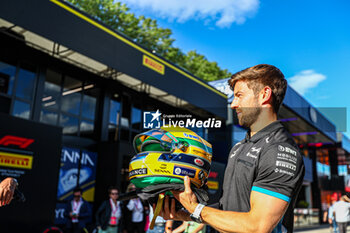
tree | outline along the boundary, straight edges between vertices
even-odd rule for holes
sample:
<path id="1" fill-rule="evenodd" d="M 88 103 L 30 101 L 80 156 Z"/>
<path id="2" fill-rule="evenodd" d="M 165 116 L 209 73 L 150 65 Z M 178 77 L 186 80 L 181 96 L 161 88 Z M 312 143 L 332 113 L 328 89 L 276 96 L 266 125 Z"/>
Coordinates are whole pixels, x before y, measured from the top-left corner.
<path id="1" fill-rule="evenodd" d="M 131 38 L 134 42 L 138 43 L 170 61 L 185 69 L 194 75 L 206 81 L 216 80 L 229 77 L 232 74 L 226 69 L 222 70 L 216 62 L 209 62 L 206 57 L 194 51 L 190 51 L 186 54 L 182 52 L 179 48 L 172 46 L 175 39 L 171 38 L 172 32 L 170 29 L 159 27 L 157 21 L 143 16 L 136 17 L 135 14 L 129 12 L 130 9 L 124 4 L 110 0 L 66 0 L 91 16 Z"/>
<path id="2" fill-rule="evenodd" d="M 196 76 L 201 78 L 206 81 L 210 81 L 217 80 L 222 78 L 226 78 L 232 75 L 227 69 L 223 70 L 218 66 L 217 62 L 211 62 L 206 59 L 204 55 L 199 54 L 194 50 L 188 52 L 185 58 L 186 62 L 184 66 L 189 70 Z"/>

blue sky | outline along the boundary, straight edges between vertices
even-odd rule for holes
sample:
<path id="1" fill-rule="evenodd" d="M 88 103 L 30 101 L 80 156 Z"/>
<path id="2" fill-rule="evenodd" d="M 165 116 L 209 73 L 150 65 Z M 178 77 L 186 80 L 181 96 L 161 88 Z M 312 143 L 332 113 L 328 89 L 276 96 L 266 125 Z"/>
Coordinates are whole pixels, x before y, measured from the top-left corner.
<path id="1" fill-rule="evenodd" d="M 339 114 L 335 114 L 338 118 L 334 120 L 350 139 L 350 80 L 350 8 L 350 1 L 344 0 L 335 1 L 323 0 L 313 0 L 303 1 L 299 0 L 289 1 L 268 0 L 264 1 L 254 0 L 178 0 L 174 1 L 166 0 L 120 0 L 129 6 L 132 12 L 156 19 L 161 27 L 170 28 L 173 32 L 173 36 L 176 40 L 174 44 L 185 52 L 193 49 L 206 56 L 208 60 L 218 62 L 219 66 L 227 69 L 233 73 L 248 67 L 261 63 L 272 64 L 280 68 L 291 85 L 296 90 L 315 107 L 328 108 L 340 107 L 347 108 L 347 122 L 339 121 Z"/>

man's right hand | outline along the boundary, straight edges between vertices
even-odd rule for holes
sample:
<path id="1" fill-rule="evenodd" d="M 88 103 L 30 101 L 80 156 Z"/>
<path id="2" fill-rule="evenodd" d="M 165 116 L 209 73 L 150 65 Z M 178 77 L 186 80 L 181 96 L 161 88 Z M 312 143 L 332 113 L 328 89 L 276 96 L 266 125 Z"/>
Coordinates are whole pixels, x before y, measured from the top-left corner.
<path id="1" fill-rule="evenodd" d="M 10 203 L 13 198 L 14 193 L 17 186 L 17 183 L 14 178 L 9 178 L 11 177 L 4 179 L 0 184 L 0 207 L 6 205 Z"/>

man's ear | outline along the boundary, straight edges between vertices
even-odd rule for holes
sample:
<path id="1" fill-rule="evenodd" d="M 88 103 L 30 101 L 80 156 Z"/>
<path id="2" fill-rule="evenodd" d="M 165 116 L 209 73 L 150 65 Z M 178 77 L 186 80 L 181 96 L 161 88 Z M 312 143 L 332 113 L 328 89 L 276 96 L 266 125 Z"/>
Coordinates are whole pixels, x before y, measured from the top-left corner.
<path id="1" fill-rule="evenodd" d="M 271 104 L 272 106 L 272 89 L 268 86 L 266 86 L 260 91 L 259 100 L 261 104 L 262 105 L 267 104 Z"/>

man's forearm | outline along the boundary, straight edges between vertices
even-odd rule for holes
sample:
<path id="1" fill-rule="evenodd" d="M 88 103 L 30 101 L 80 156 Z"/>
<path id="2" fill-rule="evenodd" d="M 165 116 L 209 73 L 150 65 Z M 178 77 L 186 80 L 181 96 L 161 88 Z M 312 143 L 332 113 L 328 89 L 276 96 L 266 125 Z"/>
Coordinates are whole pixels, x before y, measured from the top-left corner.
<path id="1" fill-rule="evenodd" d="M 259 222 L 259 218 L 256 218 L 248 212 L 241 212 L 225 211 L 212 208 L 208 207 L 204 207 L 202 211 L 201 216 L 204 222 L 214 228 L 220 232 L 230 233 L 235 232 L 261 232 Z"/>
<path id="2" fill-rule="evenodd" d="M 181 216 L 180 217 L 179 219 L 174 219 L 176 220 L 181 221 L 185 221 L 189 222 L 187 221 L 192 221 L 191 216 L 190 218 L 190 213 L 186 210 L 181 210 L 177 213 Z"/>
<path id="3" fill-rule="evenodd" d="M 271 232 L 281 219 L 289 206 L 289 202 L 284 199 L 262 193 L 253 190 L 250 195 L 250 212 L 243 212 L 225 211 L 213 208 L 207 206 L 202 209 L 201 216 L 204 222 L 205 223 L 210 225 L 221 232 L 254 232 L 265 233 Z M 191 213 L 195 212 L 195 211 L 198 206 L 198 201 L 190 186 L 190 179 L 186 176 L 184 180 L 185 191 L 181 192 L 173 192 L 174 197 Z M 166 200 L 164 211 L 166 216 L 171 216 L 166 212 L 169 212 L 169 205 Z M 175 209 L 173 206 L 171 212 L 174 216 Z"/>

